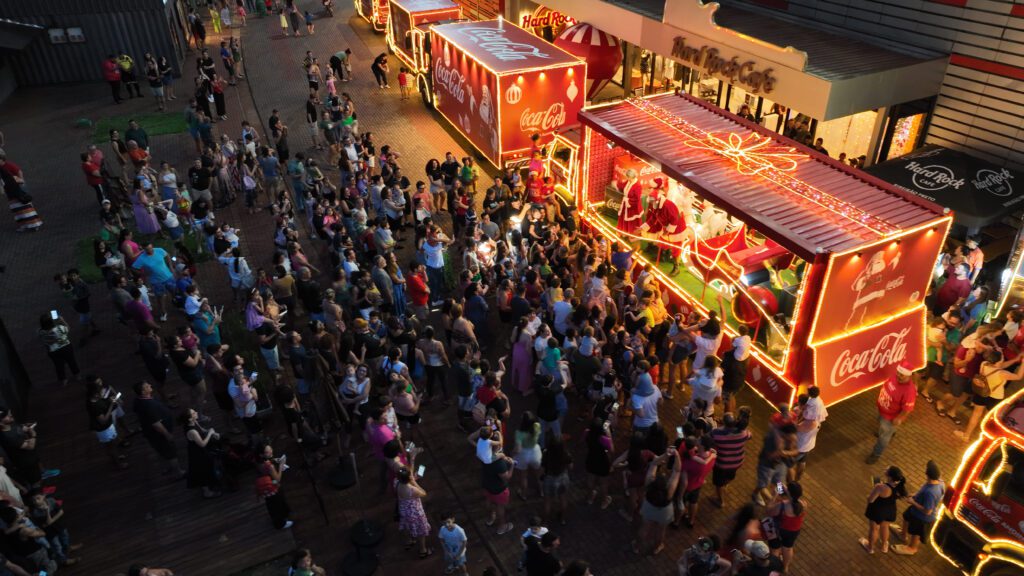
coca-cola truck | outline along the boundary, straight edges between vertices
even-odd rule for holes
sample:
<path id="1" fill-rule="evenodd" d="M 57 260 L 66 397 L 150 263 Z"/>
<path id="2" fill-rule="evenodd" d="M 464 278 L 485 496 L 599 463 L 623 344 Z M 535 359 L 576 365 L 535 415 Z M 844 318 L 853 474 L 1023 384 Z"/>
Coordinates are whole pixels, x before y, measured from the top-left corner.
<path id="1" fill-rule="evenodd" d="M 390 0 L 387 35 L 386 41 L 389 48 L 396 57 L 416 78 L 415 84 L 428 105 L 431 99 L 429 95 L 429 79 L 431 68 L 430 45 L 430 25 L 460 21 L 462 17 L 462 8 L 451 0 Z"/>
<path id="2" fill-rule="evenodd" d="M 535 142 L 530 138 L 535 134 L 541 137 L 535 144 L 541 147 L 551 142 L 556 133 L 577 124 L 577 115 L 585 101 L 586 64 L 576 57 L 508 22 L 500 20 L 444 24 L 430 26 L 431 73 L 429 77 L 430 103 L 469 140 L 480 153 L 497 167 L 528 161 Z"/>
<path id="3" fill-rule="evenodd" d="M 388 23 L 389 5 L 389 0 L 354 0 L 355 9 L 358 14 L 370 23 L 376 32 L 385 32 Z"/>
<path id="4" fill-rule="evenodd" d="M 930 536 L 931 542 L 940 555 L 970 576 L 1007 576 L 1024 574 L 1024 391 L 1019 391 L 999 404 L 986 415 L 980 427 L 980 437 L 967 449 L 957 470 L 944 493 L 943 504 Z"/>

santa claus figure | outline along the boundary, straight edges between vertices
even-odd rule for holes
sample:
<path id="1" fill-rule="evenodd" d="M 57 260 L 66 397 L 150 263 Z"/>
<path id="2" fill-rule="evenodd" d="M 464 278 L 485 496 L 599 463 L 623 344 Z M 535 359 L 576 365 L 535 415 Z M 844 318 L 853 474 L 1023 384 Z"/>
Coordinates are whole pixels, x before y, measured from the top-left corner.
<path id="1" fill-rule="evenodd" d="M 671 246 L 670 250 L 673 266 L 670 275 L 675 275 L 678 271 L 678 262 L 682 252 L 682 245 L 685 235 L 685 221 L 681 215 L 678 206 L 663 193 L 651 200 L 651 204 L 648 210 L 647 221 L 641 226 L 641 231 L 654 237 L 658 242 L 658 258 L 660 259 L 661 251 L 667 246 Z"/>
<path id="2" fill-rule="evenodd" d="M 626 172 L 626 181 L 622 188 L 623 199 L 618 212 L 617 228 L 628 234 L 636 234 L 642 223 L 642 216 L 644 211 L 642 203 L 642 185 L 639 181 L 637 171 L 629 168 Z"/>

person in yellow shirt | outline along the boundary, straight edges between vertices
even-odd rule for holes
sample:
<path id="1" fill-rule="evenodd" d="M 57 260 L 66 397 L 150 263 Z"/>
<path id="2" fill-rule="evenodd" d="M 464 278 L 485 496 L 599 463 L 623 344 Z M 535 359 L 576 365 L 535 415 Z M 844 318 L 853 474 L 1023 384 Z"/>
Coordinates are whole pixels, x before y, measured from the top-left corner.
<path id="1" fill-rule="evenodd" d="M 125 85 L 127 92 L 129 98 L 139 97 L 143 97 L 137 78 L 133 59 L 123 50 L 116 60 L 121 72 L 121 82 Z M 135 94 L 133 97 L 133 89 Z"/>

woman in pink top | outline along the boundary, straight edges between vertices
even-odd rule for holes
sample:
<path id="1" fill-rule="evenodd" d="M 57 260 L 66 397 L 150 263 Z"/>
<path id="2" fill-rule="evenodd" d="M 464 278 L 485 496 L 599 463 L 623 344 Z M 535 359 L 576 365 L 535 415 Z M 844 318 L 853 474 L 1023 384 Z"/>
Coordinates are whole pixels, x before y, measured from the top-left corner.
<path id="1" fill-rule="evenodd" d="M 703 436 L 699 442 L 693 437 L 686 438 L 679 452 L 683 456 L 682 467 L 682 478 L 679 485 L 683 488 L 682 502 L 684 506 L 683 510 L 676 510 L 677 516 L 672 525 L 677 526 L 681 517 L 689 528 L 694 528 L 694 521 L 698 508 L 700 492 L 706 478 L 713 468 L 717 453 L 712 447 L 713 441 L 710 436 Z M 682 512 L 682 517 L 677 515 Z"/>

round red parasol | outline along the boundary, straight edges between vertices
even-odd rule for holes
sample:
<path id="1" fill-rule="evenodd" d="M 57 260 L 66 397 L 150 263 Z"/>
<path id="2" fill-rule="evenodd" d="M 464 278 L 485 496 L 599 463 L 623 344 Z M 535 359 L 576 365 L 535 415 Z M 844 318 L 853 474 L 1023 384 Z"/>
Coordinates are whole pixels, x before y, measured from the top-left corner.
<path id="1" fill-rule="evenodd" d="M 566 29 L 555 39 L 554 44 L 576 56 L 583 58 L 587 64 L 587 76 L 590 83 L 587 94 L 588 100 L 598 93 L 614 75 L 622 63 L 622 50 L 618 39 L 614 36 L 604 32 L 586 23 L 580 22 Z"/>

